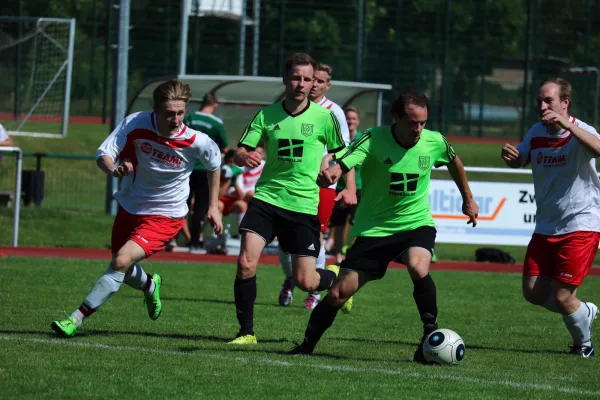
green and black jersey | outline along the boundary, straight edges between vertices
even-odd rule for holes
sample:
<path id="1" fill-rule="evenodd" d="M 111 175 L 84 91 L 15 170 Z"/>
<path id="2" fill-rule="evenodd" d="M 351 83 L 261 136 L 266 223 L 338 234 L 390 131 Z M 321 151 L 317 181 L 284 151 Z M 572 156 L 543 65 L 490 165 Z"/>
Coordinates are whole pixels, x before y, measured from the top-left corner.
<path id="1" fill-rule="evenodd" d="M 398 143 L 393 133 L 393 127 L 383 126 L 367 130 L 353 145 L 335 154 L 335 158 L 345 171 L 361 164 L 362 188 L 362 197 L 355 216 L 355 224 L 352 232 L 352 236 L 361 236 L 382 237 L 424 226 L 434 226 L 428 198 L 431 169 L 450 163 L 455 159 L 456 153 L 446 138 L 438 132 L 423 129 L 419 141 L 412 147 L 407 149 Z"/>
<path id="2" fill-rule="evenodd" d="M 343 149 L 344 145 L 339 122 L 331 111 L 309 101 L 305 109 L 293 116 L 286 110 L 283 101 L 266 107 L 259 111 L 247 127 L 238 145 L 252 150 L 264 139 L 267 161 L 256 186 L 255 197 L 268 203 L 284 209 L 302 213 L 317 215 L 319 199 L 319 188 L 316 183 L 325 147 L 332 153 Z"/>

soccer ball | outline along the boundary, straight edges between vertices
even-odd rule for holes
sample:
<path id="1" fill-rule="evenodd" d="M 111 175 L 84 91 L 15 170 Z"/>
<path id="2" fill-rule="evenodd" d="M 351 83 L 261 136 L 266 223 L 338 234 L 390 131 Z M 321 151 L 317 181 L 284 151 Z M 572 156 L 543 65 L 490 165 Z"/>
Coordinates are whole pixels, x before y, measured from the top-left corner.
<path id="1" fill-rule="evenodd" d="M 458 364 L 463 360 L 465 352 L 465 346 L 461 337 L 455 332 L 449 329 L 438 329 L 427 336 L 423 345 L 423 353 L 426 361 L 433 364 L 449 364 L 454 365 Z"/>

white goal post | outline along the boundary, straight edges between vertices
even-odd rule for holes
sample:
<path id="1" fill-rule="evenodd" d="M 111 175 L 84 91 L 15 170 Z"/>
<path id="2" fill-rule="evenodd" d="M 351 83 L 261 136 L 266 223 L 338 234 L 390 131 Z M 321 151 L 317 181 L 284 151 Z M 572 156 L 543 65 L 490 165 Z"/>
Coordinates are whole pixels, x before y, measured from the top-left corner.
<path id="1" fill-rule="evenodd" d="M 5 81 L 0 83 L 0 91 L 5 93 L 4 99 L 0 100 L 0 122 L 5 125 L 10 135 L 20 135 L 44 137 L 66 137 L 69 115 L 75 35 L 75 19 L 0 16 L 0 71 Z"/>
<path id="2" fill-rule="evenodd" d="M 0 153 L 16 153 L 16 167 L 15 182 L 14 205 L 13 227 L 12 244 L 13 247 L 18 247 L 19 227 L 20 212 L 21 194 L 21 188 L 23 156 L 22 151 L 19 147 L 0 147 Z"/>

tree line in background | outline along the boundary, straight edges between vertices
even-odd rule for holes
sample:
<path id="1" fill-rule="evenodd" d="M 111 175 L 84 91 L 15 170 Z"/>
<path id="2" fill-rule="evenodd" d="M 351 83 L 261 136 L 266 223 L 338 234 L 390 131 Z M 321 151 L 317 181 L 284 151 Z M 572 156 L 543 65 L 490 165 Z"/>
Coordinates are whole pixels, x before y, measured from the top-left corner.
<path id="1" fill-rule="evenodd" d="M 259 75 L 276 76 L 282 74 L 282 59 L 293 52 L 303 51 L 334 67 L 334 79 L 389 83 L 397 90 L 409 85 L 425 90 L 436 105 L 432 113 L 441 127 L 452 122 L 464 103 L 482 101 L 486 104 L 514 104 L 530 108 L 535 81 L 556 73 L 556 69 L 572 66 L 598 66 L 600 62 L 600 0 L 576 0 L 567 2 L 555 0 L 423 0 L 416 2 L 405 0 L 353 0 L 345 2 L 330 0 L 261 0 Z M 112 81 L 112 50 L 105 50 L 116 42 L 118 10 L 110 5 L 117 0 L 14 0 L 0 4 L 0 15 L 10 15 L 76 18 L 77 26 L 72 94 L 74 114 L 101 115 L 103 103 L 111 100 L 107 91 Z M 145 80 L 177 74 L 178 68 L 181 0 L 132 0 L 129 70 L 129 93 L 133 94 Z M 206 16 L 189 18 L 189 30 L 187 74 L 238 74 L 239 56 L 239 20 Z M 526 70 L 533 87 L 525 89 L 505 89 L 500 82 L 488 79 L 498 70 Z M 252 33 L 246 36 L 246 75 L 251 72 Z M 252 10 L 252 0 L 247 0 L 248 10 Z"/>

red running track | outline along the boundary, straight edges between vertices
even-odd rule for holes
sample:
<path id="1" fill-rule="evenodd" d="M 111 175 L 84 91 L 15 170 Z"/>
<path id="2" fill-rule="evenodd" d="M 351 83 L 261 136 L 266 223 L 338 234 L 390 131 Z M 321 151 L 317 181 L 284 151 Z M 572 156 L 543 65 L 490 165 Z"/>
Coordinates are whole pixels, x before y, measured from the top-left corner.
<path id="1" fill-rule="evenodd" d="M 39 257 L 60 258 L 106 260 L 111 259 L 111 252 L 107 249 L 58 248 L 42 247 L 0 247 L 0 256 L 13 257 Z M 522 265 L 518 264 L 513 265 L 493 263 L 483 263 L 467 261 L 439 261 L 431 266 L 432 270 L 509 273 L 522 273 Z M 177 262 L 218 263 L 236 264 L 237 256 L 218 255 L 214 254 L 199 255 L 188 253 L 161 252 L 152 256 L 148 261 Z M 278 265 L 279 261 L 277 255 L 262 255 L 260 263 L 264 265 Z M 600 276 L 600 268 L 591 268 L 588 276 Z M 389 268 L 404 268 L 402 264 L 392 263 Z"/>

